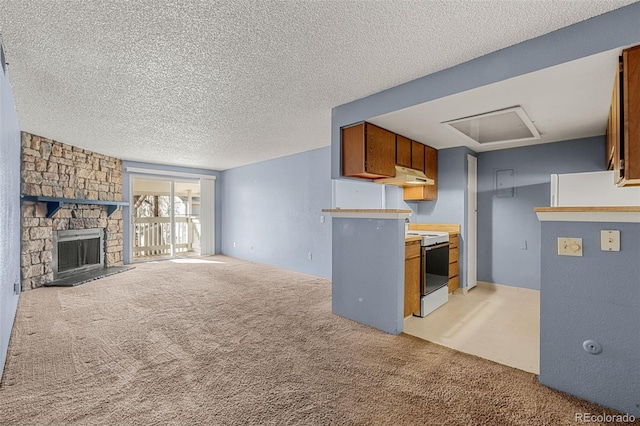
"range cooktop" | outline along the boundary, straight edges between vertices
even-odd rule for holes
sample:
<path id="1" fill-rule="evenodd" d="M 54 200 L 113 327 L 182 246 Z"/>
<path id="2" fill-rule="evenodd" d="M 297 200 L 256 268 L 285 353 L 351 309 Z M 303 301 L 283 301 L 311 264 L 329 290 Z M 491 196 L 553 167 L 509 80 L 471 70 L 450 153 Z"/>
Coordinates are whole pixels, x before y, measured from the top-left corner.
<path id="1" fill-rule="evenodd" d="M 407 236 L 418 236 L 422 237 L 421 244 L 423 246 L 429 246 L 444 243 L 449 241 L 449 232 L 433 231 L 419 231 L 411 230 L 406 233 Z"/>

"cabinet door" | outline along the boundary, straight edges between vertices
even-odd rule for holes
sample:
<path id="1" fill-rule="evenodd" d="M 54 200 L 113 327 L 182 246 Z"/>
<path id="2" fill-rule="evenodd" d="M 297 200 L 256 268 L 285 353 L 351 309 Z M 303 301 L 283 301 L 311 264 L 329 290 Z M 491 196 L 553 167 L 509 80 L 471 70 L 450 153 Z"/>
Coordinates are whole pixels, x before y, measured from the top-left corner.
<path id="1" fill-rule="evenodd" d="M 393 177 L 395 175 L 396 141 L 395 134 L 389 131 L 370 124 L 366 122 L 366 172 L 375 175 Z"/>
<path id="2" fill-rule="evenodd" d="M 404 309 L 404 317 L 410 316 L 411 314 L 420 310 L 420 257 L 413 257 L 413 258 L 405 260 L 405 286 Z"/>
<path id="3" fill-rule="evenodd" d="M 456 261 L 449 264 L 449 270 L 448 272 L 449 278 L 454 278 L 458 276 L 459 276 L 459 263 L 460 262 Z"/>
<path id="4" fill-rule="evenodd" d="M 457 277 L 451 278 L 449 279 L 448 288 L 448 292 L 451 293 L 455 292 L 459 287 L 459 276 L 455 276 Z"/>
<path id="5" fill-rule="evenodd" d="M 425 146 L 425 175 L 429 178 L 434 180 L 434 185 L 426 186 L 425 189 L 425 200 L 436 200 L 437 198 L 438 173 L 437 150 L 429 146 Z"/>
<path id="6" fill-rule="evenodd" d="M 623 149 L 623 155 L 624 163 L 620 166 L 623 170 L 623 185 L 640 185 L 640 45 L 623 51 L 623 69 L 622 73 L 623 79 L 623 89 L 622 98 L 623 106 L 622 110 L 624 115 L 623 120 L 624 124 Z"/>
<path id="7" fill-rule="evenodd" d="M 434 185 L 407 187 L 403 188 L 403 198 L 408 201 L 415 200 L 437 200 L 437 150 L 428 146 L 424 146 L 425 156 L 425 168 L 424 172 L 427 177 L 434 180 Z"/>
<path id="8" fill-rule="evenodd" d="M 405 137 L 400 135 L 396 135 L 396 165 L 409 168 L 412 166 L 411 145 L 412 141 Z"/>
<path id="9" fill-rule="evenodd" d="M 343 176 L 356 177 L 364 177 L 365 171 L 365 126 L 363 122 L 359 124 L 341 129 L 342 159 L 342 172 Z"/>
<path id="10" fill-rule="evenodd" d="M 615 151 L 614 147 L 613 126 L 613 119 L 614 121 L 613 112 L 613 107 L 615 99 L 612 99 L 612 104 L 609 111 L 608 119 L 606 129 L 606 141 L 605 164 L 607 170 L 614 170 L 614 163 Z"/>
<path id="11" fill-rule="evenodd" d="M 622 86 L 622 57 L 620 57 L 618 69 L 615 76 L 614 87 L 612 99 L 611 112 L 610 128 L 608 132 L 611 140 L 611 144 L 610 148 L 613 156 L 612 161 L 612 167 L 615 173 L 614 174 L 615 183 L 619 185 L 623 177 L 622 163 L 623 155 L 622 137 L 624 132 L 622 126 L 620 111 L 622 99 L 621 100 Z"/>
<path id="12" fill-rule="evenodd" d="M 425 164 L 425 146 L 421 143 L 415 141 L 411 141 L 411 168 L 419 170 L 424 172 Z"/>
<path id="13" fill-rule="evenodd" d="M 420 260 L 421 252 L 420 241 L 413 241 L 405 244 L 405 286 L 404 309 L 404 317 L 408 316 L 420 309 L 420 282 L 421 278 L 420 273 Z"/>
<path id="14" fill-rule="evenodd" d="M 395 134 L 364 122 L 341 129 L 342 159 L 342 172 L 343 176 L 373 179 L 384 177 L 391 177 L 395 175 L 395 159 L 396 153 Z"/>
<path id="15" fill-rule="evenodd" d="M 404 315 L 406 317 L 420 310 L 420 257 L 415 257 L 412 259 L 406 260 L 404 263 L 405 270 L 404 274 L 405 278 Z"/>

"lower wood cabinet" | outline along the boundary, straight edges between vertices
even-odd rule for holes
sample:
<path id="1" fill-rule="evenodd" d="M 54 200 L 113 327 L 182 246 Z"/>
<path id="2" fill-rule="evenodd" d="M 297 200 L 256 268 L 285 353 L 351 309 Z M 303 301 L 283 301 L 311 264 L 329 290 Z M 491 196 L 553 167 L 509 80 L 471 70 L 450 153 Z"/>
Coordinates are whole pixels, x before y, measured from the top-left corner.
<path id="1" fill-rule="evenodd" d="M 449 268 L 449 275 L 448 292 L 452 293 L 459 288 L 459 238 L 458 234 L 450 235 Z"/>
<path id="2" fill-rule="evenodd" d="M 405 242 L 405 280 L 404 303 L 404 317 L 410 316 L 413 313 L 420 310 L 420 281 L 421 277 L 420 264 L 421 263 L 420 256 L 421 254 L 420 241 Z"/>

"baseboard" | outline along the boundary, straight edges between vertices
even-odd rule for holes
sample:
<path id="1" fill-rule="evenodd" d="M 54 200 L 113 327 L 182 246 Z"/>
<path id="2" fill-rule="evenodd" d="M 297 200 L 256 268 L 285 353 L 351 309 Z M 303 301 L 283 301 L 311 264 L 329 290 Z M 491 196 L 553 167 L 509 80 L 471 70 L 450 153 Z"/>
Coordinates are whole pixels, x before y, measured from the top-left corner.
<path id="1" fill-rule="evenodd" d="M 496 283 L 481 281 L 477 281 L 477 288 L 481 288 L 487 291 L 496 292 L 502 292 L 519 293 L 521 294 L 531 292 L 539 295 L 539 290 L 517 287 L 500 284 Z M 470 289 L 467 287 L 460 287 L 453 292 L 453 294 L 466 295 L 469 293 Z"/>
<path id="2" fill-rule="evenodd" d="M 496 292 L 500 292 L 521 293 L 519 294 L 526 293 L 530 293 L 539 294 L 539 290 L 517 287 L 495 283 L 482 281 L 477 281 L 477 287 L 482 288 L 489 291 Z"/>

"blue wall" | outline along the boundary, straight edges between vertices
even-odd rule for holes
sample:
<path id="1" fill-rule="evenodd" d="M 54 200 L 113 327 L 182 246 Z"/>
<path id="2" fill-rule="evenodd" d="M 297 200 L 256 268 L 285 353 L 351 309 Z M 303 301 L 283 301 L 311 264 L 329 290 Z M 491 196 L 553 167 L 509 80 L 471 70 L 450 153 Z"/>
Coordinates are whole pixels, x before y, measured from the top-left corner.
<path id="1" fill-rule="evenodd" d="M 0 379 L 3 370 L 19 297 L 14 291 L 14 284 L 20 282 L 20 173 L 20 130 L 13 97 L 8 77 L 2 66 L 0 70 L 0 260 L 1 264 L 0 271 Z"/>
<path id="2" fill-rule="evenodd" d="M 640 334 L 638 327 L 640 312 L 640 224 L 630 223 L 542 222 L 541 271 L 541 290 L 540 383 L 640 417 Z M 583 257 L 557 256 L 557 237 L 577 237 L 583 240 Z M 604 252 L 600 250 L 600 231 L 609 229 L 621 230 L 621 252 Z M 598 355 L 590 355 L 582 349 L 584 340 L 594 340 L 602 345 L 603 351 Z"/>
<path id="3" fill-rule="evenodd" d="M 321 223 L 322 208 L 331 208 L 330 149 L 328 147 L 223 171 L 222 226 L 222 250 L 224 254 L 327 278 L 331 278 L 331 219 L 327 214 L 325 223 Z M 312 253 L 312 260 L 307 259 L 307 253 Z"/>
<path id="4" fill-rule="evenodd" d="M 166 172 L 168 176 L 171 176 L 171 172 L 199 174 L 202 175 L 216 176 L 215 191 L 215 252 L 219 254 L 222 250 L 222 189 L 222 172 L 203 169 L 163 165 L 148 163 L 127 161 L 123 161 L 123 197 L 124 201 L 130 201 L 130 173 L 126 171 L 127 167 L 150 169 Z M 124 228 L 124 255 L 125 263 L 131 263 L 130 242 L 130 227 L 131 223 L 129 207 L 123 208 Z"/>
<path id="5" fill-rule="evenodd" d="M 367 219 L 333 218 L 333 262 L 332 285 L 332 312 L 343 317 L 368 325 L 392 334 L 400 334 L 403 330 L 404 304 L 404 281 L 405 243 L 404 220 L 392 219 Z"/>
<path id="6" fill-rule="evenodd" d="M 467 287 L 466 270 L 467 251 L 466 242 L 467 222 L 466 217 L 467 203 L 468 164 L 467 155 L 476 156 L 474 152 L 465 147 L 447 149 L 438 150 L 438 198 L 434 201 L 423 201 L 417 203 L 417 214 L 412 222 L 425 223 L 434 223 L 457 224 L 461 225 L 461 233 L 459 237 L 459 244 L 461 256 L 461 261 L 459 266 L 460 282 L 461 287 Z"/>
<path id="7" fill-rule="evenodd" d="M 604 170 L 605 164 L 605 142 L 603 137 L 589 138 L 527 147 L 479 153 L 478 160 L 478 280 L 531 289 L 540 289 L 540 224 L 533 210 L 536 207 L 549 206 L 550 192 L 550 173 L 571 173 Z M 512 197 L 498 197 L 494 190 L 497 170 L 511 169 L 515 171 L 515 189 Z"/>

